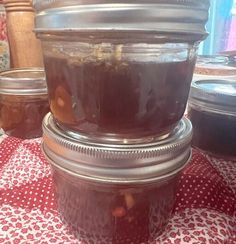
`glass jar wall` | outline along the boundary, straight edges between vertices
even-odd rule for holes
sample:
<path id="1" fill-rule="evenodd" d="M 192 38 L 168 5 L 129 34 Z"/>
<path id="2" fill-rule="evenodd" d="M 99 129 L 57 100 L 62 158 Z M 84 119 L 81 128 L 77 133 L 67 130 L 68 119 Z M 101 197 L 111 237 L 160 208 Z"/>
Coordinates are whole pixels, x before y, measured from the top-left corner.
<path id="1" fill-rule="evenodd" d="M 122 40 L 117 43 L 114 39 L 108 40 L 100 40 L 96 36 L 94 40 L 66 42 L 58 41 L 43 41 L 44 57 L 51 110 L 59 126 L 68 132 L 77 132 L 83 135 L 91 135 L 105 141 L 113 140 L 120 141 L 125 140 L 130 142 L 150 139 L 168 134 L 176 125 L 183 115 L 186 105 L 196 57 L 196 46 L 184 43 L 168 43 L 154 44 L 132 43 L 132 39 L 129 44 Z"/>

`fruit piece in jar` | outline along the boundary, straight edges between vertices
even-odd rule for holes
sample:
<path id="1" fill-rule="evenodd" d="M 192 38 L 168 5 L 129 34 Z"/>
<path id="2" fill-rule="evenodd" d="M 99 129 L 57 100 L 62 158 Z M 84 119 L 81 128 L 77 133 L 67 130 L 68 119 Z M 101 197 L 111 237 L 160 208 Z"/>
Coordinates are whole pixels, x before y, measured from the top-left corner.
<path id="1" fill-rule="evenodd" d="M 127 209 L 131 209 L 135 204 L 135 201 L 133 195 L 129 193 L 125 193 L 124 195 L 127 208 Z"/>
<path id="2" fill-rule="evenodd" d="M 58 86 L 55 91 L 55 95 L 53 100 L 52 98 L 50 102 L 51 110 L 56 117 L 64 118 L 63 119 L 63 121 L 66 123 L 71 123 L 73 124 L 75 120 L 73 109 L 76 104 L 74 103 L 72 103 L 72 98 L 70 94 L 61 86 Z"/>
<path id="3" fill-rule="evenodd" d="M 112 216 L 114 216 L 116 218 L 120 218 L 125 216 L 126 215 L 126 211 L 124 207 L 117 207 L 113 210 L 112 211 Z"/>

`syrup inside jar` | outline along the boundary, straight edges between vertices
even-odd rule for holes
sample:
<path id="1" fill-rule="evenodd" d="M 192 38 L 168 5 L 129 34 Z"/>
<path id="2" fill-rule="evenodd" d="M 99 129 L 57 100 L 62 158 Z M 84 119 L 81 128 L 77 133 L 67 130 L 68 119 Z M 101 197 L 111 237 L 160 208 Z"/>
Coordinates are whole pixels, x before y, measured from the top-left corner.
<path id="1" fill-rule="evenodd" d="M 114 41 L 108 42 L 104 40 L 98 43 L 88 43 L 80 41 L 68 42 L 43 42 L 45 67 L 48 85 L 51 110 L 59 126 L 67 132 L 78 132 L 82 135 L 89 135 L 104 141 L 111 140 L 121 142 L 125 139 L 127 143 L 166 136 L 174 128 L 183 115 L 186 105 L 196 57 L 196 46 L 185 43 L 161 43 L 157 44 L 137 43 L 120 44 Z"/>
<path id="2" fill-rule="evenodd" d="M 35 96 L 28 97 L 23 96 L 1 95 L 0 100 L 0 126 L 8 135 L 24 139 L 28 139 L 42 136 L 42 121 L 44 116 L 49 112 L 49 108 L 48 99 L 47 95 L 35 97 Z"/>
<path id="3" fill-rule="evenodd" d="M 56 187 L 56 193 L 59 198 L 58 205 L 62 220 L 68 225 L 79 240 L 89 243 L 111 243 L 115 244 L 130 243 L 138 244 L 143 243 L 148 243 L 152 241 L 163 232 L 170 217 L 172 212 L 175 199 L 175 195 L 178 184 L 179 175 L 170 178 L 158 183 L 150 184 L 141 184 L 119 185 L 113 184 L 109 185 L 103 184 L 90 183 L 68 175 L 55 168 L 54 167 L 53 176 Z"/>

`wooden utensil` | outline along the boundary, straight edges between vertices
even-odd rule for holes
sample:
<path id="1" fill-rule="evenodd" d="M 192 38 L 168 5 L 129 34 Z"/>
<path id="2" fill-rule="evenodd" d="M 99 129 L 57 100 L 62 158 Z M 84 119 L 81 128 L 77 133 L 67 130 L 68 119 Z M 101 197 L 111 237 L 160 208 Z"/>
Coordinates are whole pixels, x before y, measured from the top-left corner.
<path id="1" fill-rule="evenodd" d="M 43 61 L 42 54 L 41 45 L 40 41 L 36 37 L 34 31 L 34 19 L 35 13 L 30 0 L 3 0 L 6 9 L 7 15 L 7 26 L 11 57 L 11 64 L 12 68 L 27 67 L 43 67 Z"/>

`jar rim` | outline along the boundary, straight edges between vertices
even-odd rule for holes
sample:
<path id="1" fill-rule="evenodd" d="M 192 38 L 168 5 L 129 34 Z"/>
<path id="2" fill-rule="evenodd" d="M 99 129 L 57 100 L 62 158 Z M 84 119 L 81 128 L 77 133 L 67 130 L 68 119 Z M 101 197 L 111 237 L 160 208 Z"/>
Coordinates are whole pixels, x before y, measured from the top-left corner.
<path id="1" fill-rule="evenodd" d="M 198 56 L 197 60 L 196 65 L 199 64 L 203 64 L 201 63 L 206 64 L 227 64 L 229 62 L 229 58 L 227 56 L 223 55 L 198 55 Z"/>
<path id="2" fill-rule="evenodd" d="M 152 179 L 164 178 L 177 173 L 186 165 L 190 157 L 191 151 L 190 144 L 192 136 L 192 129 L 191 122 L 185 118 L 181 120 L 169 137 L 163 140 L 140 144 L 127 145 L 123 144 L 114 144 L 94 143 L 90 141 L 83 141 L 69 136 L 57 126 L 54 121 L 53 117 L 50 113 L 44 118 L 43 125 L 43 143 L 42 148 L 45 155 L 52 164 L 81 177 L 96 181 L 104 181 L 121 184 L 130 182 L 134 183 L 139 181 L 146 182 L 154 180 Z"/>
<path id="3" fill-rule="evenodd" d="M 197 59 L 195 70 L 195 78 L 199 80 L 202 79 L 206 79 L 206 78 L 203 77 L 207 77 L 207 79 L 217 79 L 219 78 L 224 79 L 228 79 L 235 80 L 236 82 L 236 68 L 233 64 L 231 59 L 227 56 L 221 55 L 199 55 Z"/>
<path id="4" fill-rule="evenodd" d="M 197 80 L 192 82 L 190 92 L 189 101 L 189 105 L 192 106 L 199 107 L 203 110 L 210 112 L 223 114 L 236 116 L 236 85 L 235 81 L 223 79 L 208 79 L 206 80 Z"/>
<path id="5" fill-rule="evenodd" d="M 47 87 L 44 69 L 42 68 L 37 67 L 34 67 L 30 68 L 17 68 L 4 71 L 0 73 L 0 94 L 11 95 L 43 95 L 47 94 Z"/>

